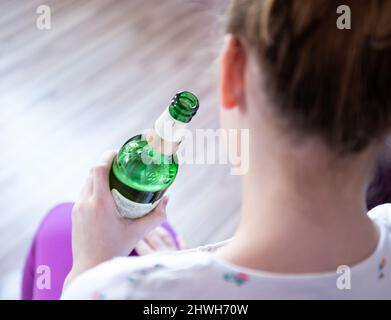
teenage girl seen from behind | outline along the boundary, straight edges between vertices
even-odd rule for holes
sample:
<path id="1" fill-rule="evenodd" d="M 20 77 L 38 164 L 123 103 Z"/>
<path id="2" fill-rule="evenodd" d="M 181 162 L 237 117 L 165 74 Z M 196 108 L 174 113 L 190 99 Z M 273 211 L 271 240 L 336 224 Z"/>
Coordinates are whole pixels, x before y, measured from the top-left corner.
<path id="1" fill-rule="evenodd" d="M 66 281 L 62 298 L 68 299 L 79 298 L 136 299 L 153 298 L 184 299 L 188 298 L 217 299 L 310 298 L 315 299 L 391 298 L 391 206 L 387 204 L 375 207 L 368 215 L 366 203 L 367 189 L 373 177 L 378 159 L 391 128 L 391 17 L 391 2 L 387 0 L 360 1 L 312 0 L 232 0 L 227 17 L 227 36 L 222 52 L 220 90 L 225 127 L 250 128 L 250 170 L 243 178 L 241 220 L 232 240 L 211 246 L 212 250 L 190 250 L 165 252 L 139 257 L 127 257 L 127 253 L 151 230 L 165 219 L 163 204 L 148 216 L 135 221 L 125 221 L 118 218 L 108 184 L 108 175 L 113 154 L 108 155 L 92 173 L 73 209 L 73 265 Z M 342 4 L 350 6 L 352 14 L 352 30 L 340 30 L 336 27 L 337 7 Z M 338 266 L 351 267 L 351 290 L 342 290 L 337 286 Z"/>

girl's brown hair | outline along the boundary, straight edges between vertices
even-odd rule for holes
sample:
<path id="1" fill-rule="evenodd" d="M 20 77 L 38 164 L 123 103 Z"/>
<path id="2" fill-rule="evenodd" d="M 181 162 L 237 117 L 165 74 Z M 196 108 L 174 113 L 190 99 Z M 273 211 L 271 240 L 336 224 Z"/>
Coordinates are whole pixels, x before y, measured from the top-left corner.
<path id="1" fill-rule="evenodd" d="M 287 116 L 293 126 L 305 133 L 312 133 L 320 136 L 331 147 L 338 152 L 347 153 L 361 151 L 377 138 L 382 138 L 391 127 L 391 0 L 232 0 L 228 15 L 227 32 L 236 36 L 242 41 L 255 53 L 262 71 L 266 78 L 266 91 L 276 110 Z M 351 10 L 351 29 L 339 29 L 336 22 L 339 16 L 336 9 L 341 5 L 347 5 Z"/>

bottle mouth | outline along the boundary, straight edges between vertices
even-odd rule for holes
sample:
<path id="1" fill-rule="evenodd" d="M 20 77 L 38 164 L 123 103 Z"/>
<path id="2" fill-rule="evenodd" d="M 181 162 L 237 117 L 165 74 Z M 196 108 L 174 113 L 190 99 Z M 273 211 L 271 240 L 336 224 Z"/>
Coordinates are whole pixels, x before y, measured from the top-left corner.
<path id="1" fill-rule="evenodd" d="M 177 94 L 178 103 L 185 107 L 187 109 L 191 110 L 191 109 L 196 111 L 197 110 L 199 106 L 199 102 L 196 96 L 190 92 L 184 91 Z"/>
<path id="2" fill-rule="evenodd" d="M 172 117 L 178 121 L 186 123 L 190 122 L 192 118 L 196 113 L 199 107 L 199 102 L 196 96 L 190 92 L 186 91 L 183 91 L 176 94 L 173 99 L 169 108 L 169 111 Z"/>

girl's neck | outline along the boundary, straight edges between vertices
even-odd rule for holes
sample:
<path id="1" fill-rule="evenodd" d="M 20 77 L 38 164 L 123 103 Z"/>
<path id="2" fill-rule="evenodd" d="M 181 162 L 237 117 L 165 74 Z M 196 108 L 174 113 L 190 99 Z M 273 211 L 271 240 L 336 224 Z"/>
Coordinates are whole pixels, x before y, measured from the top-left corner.
<path id="1" fill-rule="evenodd" d="M 352 161 L 345 169 L 333 171 L 329 163 L 317 162 L 316 155 L 308 160 L 291 157 L 284 162 L 276 157 L 268 158 L 260 156 L 244 179 L 241 221 L 232 243 L 217 253 L 222 258 L 236 264 L 256 269 L 280 273 L 301 273 L 335 271 L 339 265 L 354 265 L 368 257 L 375 250 L 379 232 L 366 214 L 365 193 L 368 178 L 371 170 L 368 166 L 368 161 Z"/>

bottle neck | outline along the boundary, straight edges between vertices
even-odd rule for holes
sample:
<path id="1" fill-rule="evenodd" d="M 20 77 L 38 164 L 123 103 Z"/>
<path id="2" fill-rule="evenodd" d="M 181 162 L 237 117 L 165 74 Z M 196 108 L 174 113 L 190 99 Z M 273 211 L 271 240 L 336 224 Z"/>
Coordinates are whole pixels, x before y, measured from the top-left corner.
<path id="1" fill-rule="evenodd" d="M 184 132 L 187 126 L 187 123 L 182 122 L 175 119 L 173 117 L 170 113 L 168 107 L 160 116 L 156 121 L 154 127 L 157 135 L 162 139 L 168 142 L 173 143 L 180 143 L 184 135 Z"/>
<path id="2" fill-rule="evenodd" d="M 176 153 L 181 142 L 186 128 L 187 124 L 177 120 L 173 118 L 169 111 L 168 107 L 159 117 L 155 122 L 153 129 L 149 129 L 145 134 L 146 140 L 152 149 L 161 154 L 168 155 L 172 155 Z"/>
<path id="3" fill-rule="evenodd" d="M 177 151 L 179 147 L 180 143 L 181 142 L 174 142 L 168 141 L 164 139 L 157 133 L 155 129 L 149 129 L 144 135 L 145 138 L 149 146 L 155 151 L 160 154 L 162 154 L 168 156 L 174 155 Z"/>
<path id="4" fill-rule="evenodd" d="M 153 128 L 147 134 L 147 141 L 150 146 L 158 152 L 166 155 L 175 153 L 184 136 L 187 125 L 198 110 L 199 104 L 198 100 L 192 93 L 185 91 L 176 94 L 172 100 L 169 106 L 159 117 L 156 121 Z"/>

